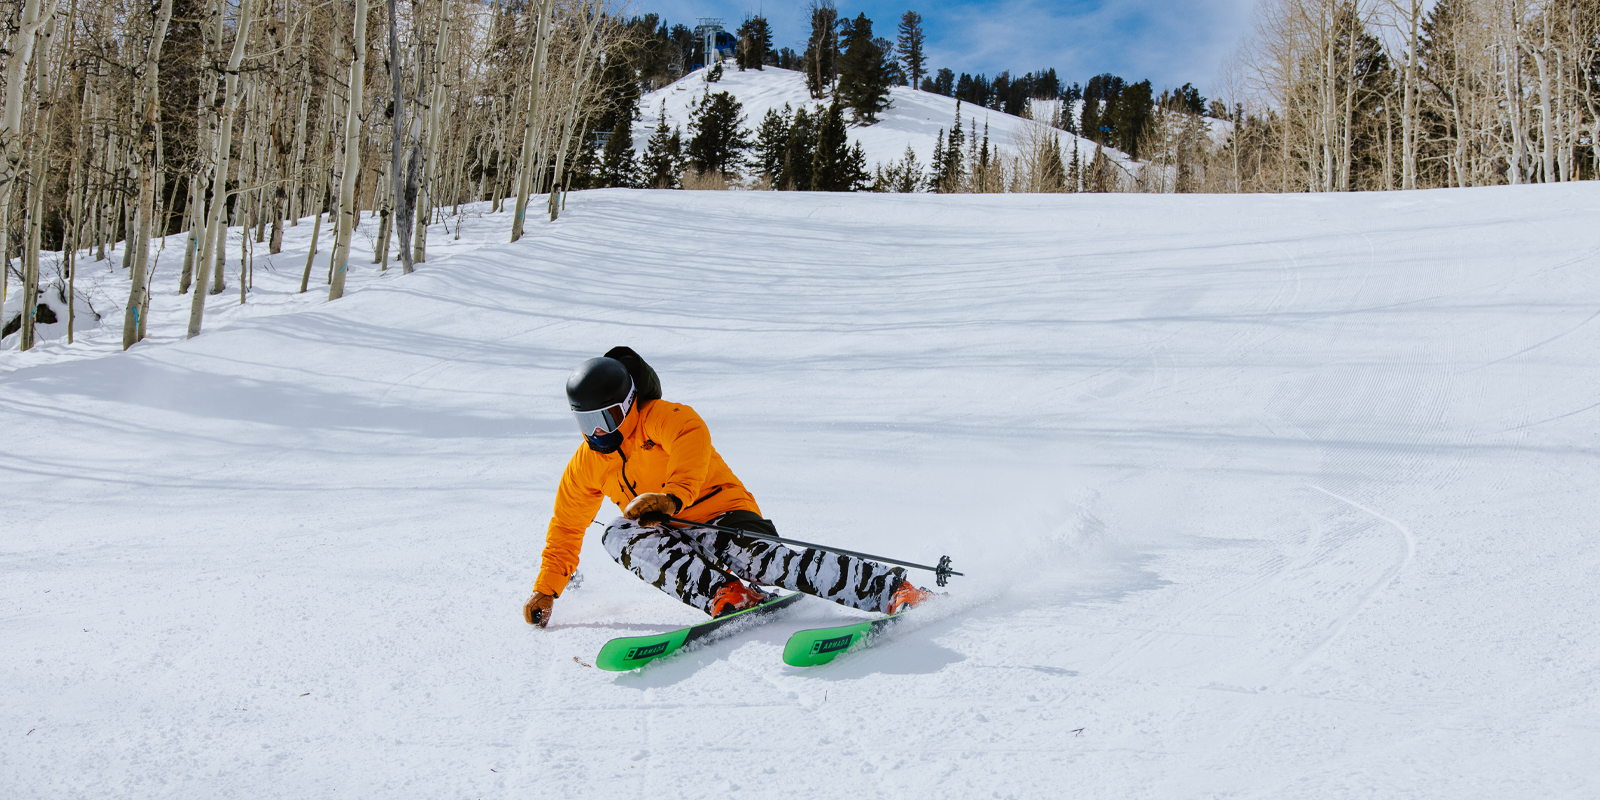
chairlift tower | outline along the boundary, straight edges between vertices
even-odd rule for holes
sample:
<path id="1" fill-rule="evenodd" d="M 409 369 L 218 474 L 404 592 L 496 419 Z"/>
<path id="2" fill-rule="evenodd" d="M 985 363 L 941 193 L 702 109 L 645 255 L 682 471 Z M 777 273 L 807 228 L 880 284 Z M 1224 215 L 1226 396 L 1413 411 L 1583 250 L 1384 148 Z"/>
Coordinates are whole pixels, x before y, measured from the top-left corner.
<path id="1" fill-rule="evenodd" d="M 717 45 L 717 35 L 723 31 L 721 18 L 697 18 L 696 37 L 700 40 L 703 54 L 703 66 L 710 67 L 713 63 L 721 60 Z"/>

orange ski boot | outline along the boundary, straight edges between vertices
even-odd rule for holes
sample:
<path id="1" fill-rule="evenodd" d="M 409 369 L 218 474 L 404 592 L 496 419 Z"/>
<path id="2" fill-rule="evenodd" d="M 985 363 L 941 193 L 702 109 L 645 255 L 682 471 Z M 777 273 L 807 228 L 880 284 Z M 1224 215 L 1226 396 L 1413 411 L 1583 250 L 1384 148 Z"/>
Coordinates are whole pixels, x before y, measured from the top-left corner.
<path id="1" fill-rule="evenodd" d="M 893 616 L 907 609 L 917 606 L 933 597 L 933 593 L 921 588 L 917 587 L 907 580 L 902 580 L 896 587 L 890 597 L 887 614 Z"/>
<path id="2" fill-rule="evenodd" d="M 716 618 L 752 608 L 768 599 L 767 595 L 746 585 L 740 581 L 735 580 L 720 587 L 713 596 L 711 606 L 711 617 Z"/>

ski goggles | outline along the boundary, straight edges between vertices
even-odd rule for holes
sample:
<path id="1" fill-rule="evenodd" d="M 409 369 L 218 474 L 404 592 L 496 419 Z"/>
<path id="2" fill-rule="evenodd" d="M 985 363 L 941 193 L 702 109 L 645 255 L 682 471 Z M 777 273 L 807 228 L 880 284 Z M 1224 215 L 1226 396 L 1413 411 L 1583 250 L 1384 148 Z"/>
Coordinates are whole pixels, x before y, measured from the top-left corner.
<path id="1" fill-rule="evenodd" d="M 587 436 L 599 436 L 616 431 L 626 417 L 635 399 L 635 387 L 630 384 L 630 390 L 622 402 L 591 411 L 574 411 L 580 431 Z"/>

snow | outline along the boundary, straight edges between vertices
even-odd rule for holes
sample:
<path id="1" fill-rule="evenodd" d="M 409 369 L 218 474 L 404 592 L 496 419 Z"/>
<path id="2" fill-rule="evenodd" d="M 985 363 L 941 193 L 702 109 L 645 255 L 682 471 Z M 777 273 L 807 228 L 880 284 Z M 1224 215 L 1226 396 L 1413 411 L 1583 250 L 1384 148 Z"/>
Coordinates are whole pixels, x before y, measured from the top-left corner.
<path id="1" fill-rule="evenodd" d="M 345 300 L 296 293 L 310 225 L 289 228 L 284 254 L 258 263 L 255 292 L 239 307 L 235 284 L 212 300 L 204 335 L 185 342 L 172 239 L 157 271 L 149 341 L 120 353 L 120 318 L 28 352 L 0 351 L 0 736 L 0 783 L 7 797 L 1047 797 L 1594 797 L 1600 790 L 1599 548 L 1592 533 L 1600 508 L 1600 366 L 1600 185 L 1580 184 L 1358 195 L 857 195 L 613 190 L 573 193 L 564 217 L 506 245 L 511 215 L 480 208 L 431 232 L 431 259 L 410 277 L 357 262 Z M 585 667 L 606 639 L 689 623 L 698 615 L 630 576 L 588 541 L 580 586 L 560 598 L 547 631 L 521 622 L 559 472 L 578 441 L 561 389 L 573 365 L 616 344 L 632 344 L 660 371 L 667 396 L 701 411 L 721 451 L 786 535 L 917 561 L 949 554 L 965 576 L 890 642 L 806 671 L 779 661 L 788 633 L 861 616 L 810 598 L 771 624 L 630 674 Z M 79 276 L 114 311 L 127 284 L 99 263 Z"/>
<path id="2" fill-rule="evenodd" d="M 832 101 L 811 99 L 803 73 L 771 67 L 740 71 L 729 62 L 720 81 L 707 83 L 705 67 L 642 97 L 638 106 L 642 117 L 634 126 L 634 148 L 642 154 L 662 115 L 663 102 L 669 127 L 681 127 L 685 138 L 690 135 L 688 122 L 692 108 L 706 92 L 728 92 L 742 104 L 746 128 L 753 138 L 767 110 L 806 107 L 813 112 Z M 956 99 L 903 86 L 891 87 L 890 106 L 875 124 L 848 126 L 849 141 L 862 144 L 868 169 L 902 159 L 908 146 L 916 152 L 918 163 L 927 169 L 942 130 L 948 135 L 956 119 Z M 984 124 L 989 125 L 990 146 L 1014 154 L 1032 131 L 1053 132 L 1069 160 L 1075 142 L 1085 163 L 1095 151 L 1096 143 L 1040 123 L 963 102 L 960 108 L 963 129 L 969 141 L 982 139 Z M 1119 151 L 1105 151 L 1119 163 L 1127 160 Z"/>

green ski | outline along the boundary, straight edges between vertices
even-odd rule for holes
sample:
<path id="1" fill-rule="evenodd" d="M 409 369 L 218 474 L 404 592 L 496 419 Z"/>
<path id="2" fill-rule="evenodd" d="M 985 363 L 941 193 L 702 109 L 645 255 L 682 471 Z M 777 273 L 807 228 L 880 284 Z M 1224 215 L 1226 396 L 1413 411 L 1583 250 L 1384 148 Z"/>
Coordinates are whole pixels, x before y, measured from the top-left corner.
<path id="1" fill-rule="evenodd" d="M 827 664 L 845 652 L 864 646 L 899 620 L 901 615 L 893 615 L 835 627 L 802 630 L 791 635 L 784 648 L 783 661 L 790 666 L 805 667 Z"/>
<path id="2" fill-rule="evenodd" d="M 735 624 L 768 615 L 797 601 L 804 595 L 795 593 L 773 599 L 749 609 L 684 628 L 657 634 L 612 639 L 604 644 L 596 659 L 595 666 L 608 671 L 625 671 L 638 668 L 656 659 L 670 655 L 692 643 L 706 643 L 735 632 L 743 627 Z"/>

